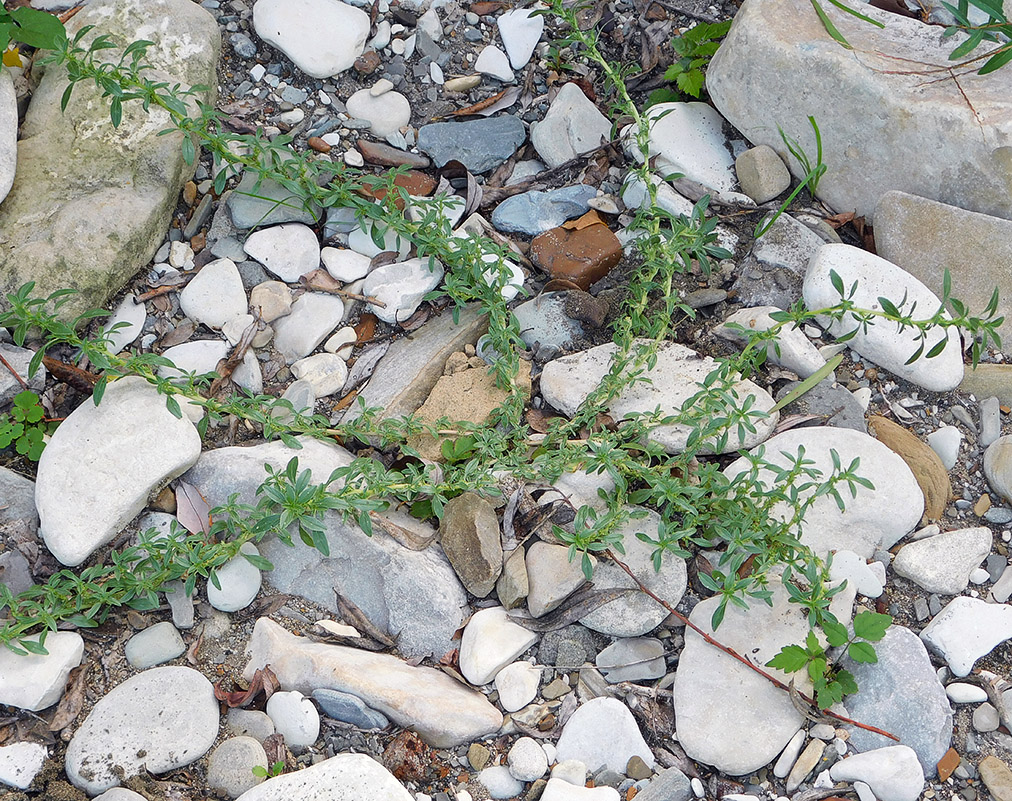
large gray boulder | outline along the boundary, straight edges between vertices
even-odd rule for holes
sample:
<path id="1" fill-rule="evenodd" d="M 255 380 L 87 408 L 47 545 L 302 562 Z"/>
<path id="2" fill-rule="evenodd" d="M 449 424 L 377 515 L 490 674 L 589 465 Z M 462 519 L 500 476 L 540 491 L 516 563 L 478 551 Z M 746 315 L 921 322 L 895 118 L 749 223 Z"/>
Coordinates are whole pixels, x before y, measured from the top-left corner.
<path id="1" fill-rule="evenodd" d="M 796 177 L 801 175 L 797 161 L 789 156 L 777 126 L 801 143 L 814 162 L 816 144 L 807 117 L 814 116 L 822 135 L 824 161 L 828 169 L 819 186 L 818 196 L 838 212 L 855 211 L 871 220 L 880 195 L 894 189 L 1000 217 L 1012 219 L 1012 72 L 1006 68 L 982 77 L 968 70 L 960 71 L 958 85 L 945 72 L 954 64 L 947 58 L 961 37 L 943 38 L 944 27 L 928 25 L 868 6 L 861 12 L 884 23 L 882 30 L 826 3 L 819 4 L 854 49 L 848 51 L 830 38 L 808 0 L 746 0 L 707 72 L 707 89 L 718 110 L 755 145 L 768 144 L 788 162 Z"/>
<path id="2" fill-rule="evenodd" d="M 184 162 L 179 134 L 157 136 L 170 125 L 168 113 L 153 106 L 146 113 L 139 102 L 124 103 L 122 123 L 115 129 L 110 122 L 109 99 L 85 81 L 75 87 L 65 113 L 60 111 L 61 98 L 67 85 L 65 68 L 47 68 L 34 94 L 22 129 L 13 188 L 0 206 L 0 291 L 6 292 L 34 280 L 37 294 L 68 287 L 81 291 L 61 309 L 66 317 L 103 304 L 154 255 L 162 240 L 183 184 L 195 169 Z M 96 26 L 84 39 L 85 44 L 99 34 L 110 35 L 120 46 L 142 38 L 156 42 L 148 51 L 149 78 L 174 84 L 215 86 L 220 35 L 216 21 L 206 10 L 188 0 L 94 0 L 66 26 L 71 37 L 85 25 Z M 194 99 L 213 104 L 214 89 L 198 92 Z M 105 60 L 118 61 L 117 50 L 102 51 Z"/>

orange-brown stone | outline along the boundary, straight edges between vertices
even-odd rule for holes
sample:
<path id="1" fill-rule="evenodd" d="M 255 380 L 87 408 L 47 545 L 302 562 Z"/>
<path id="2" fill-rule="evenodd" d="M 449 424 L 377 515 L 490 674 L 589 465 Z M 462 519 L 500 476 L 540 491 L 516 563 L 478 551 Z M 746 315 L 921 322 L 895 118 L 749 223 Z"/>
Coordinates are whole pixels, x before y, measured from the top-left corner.
<path id="1" fill-rule="evenodd" d="M 607 226 L 597 221 L 583 227 L 557 227 L 537 236 L 531 242 L 530 255 L 534 262 L 548 273 L 552 278 L 569 281 L 586 291 L 618 264 L 622 256 L 622 245 Z"/>

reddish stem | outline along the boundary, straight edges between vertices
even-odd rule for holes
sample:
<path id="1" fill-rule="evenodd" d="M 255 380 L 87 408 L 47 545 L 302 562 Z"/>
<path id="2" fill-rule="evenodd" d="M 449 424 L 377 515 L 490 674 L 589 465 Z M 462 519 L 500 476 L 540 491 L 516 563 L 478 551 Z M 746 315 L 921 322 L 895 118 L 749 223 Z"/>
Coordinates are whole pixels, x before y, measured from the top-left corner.
<path id="1" fill-rule="evenodd" d="M 609 549 L 604 553 L 635 582 L 640 590 L 658 603 L 692 630 L 702 637 L 704 641 L 732 657 L 760 675 L 785 692 L 790 692 L 790 686 L 756 665 L 733 649 L 721 643 L 700 628 L 645 586 L 625 563 L 621 560 Z M 821 710 L 822 714 L 837 720 L 875 733 L 899 742 L 899 737 L 881 729 L 840 715 L 828 710 Z M 814 699 L 798 691 L 798 696 L 818 710 L 817 704 Z"/>
<path id="2" fill-rule="evenodd" d="M 6 360 L 2 354 L 0 354 L 0 362 L 16 379 L 24 389 L 28 389 L 30 387 L 27 383 L 19 374 L 11 364 Z"/>

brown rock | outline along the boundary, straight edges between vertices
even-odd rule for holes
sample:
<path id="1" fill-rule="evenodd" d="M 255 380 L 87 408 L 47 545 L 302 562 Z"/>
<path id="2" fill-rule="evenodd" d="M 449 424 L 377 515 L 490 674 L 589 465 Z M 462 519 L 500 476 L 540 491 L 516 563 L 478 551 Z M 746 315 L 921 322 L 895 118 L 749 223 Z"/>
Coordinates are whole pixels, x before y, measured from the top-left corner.
<path id="1" fill-rule="evenodd" d="M 496 592 L 502 606 L 508 610 L 518 607 L 528 595 L 529 589 L 529 583 L 523 548 L 516 548 L 505 560 L 502 572 L 496 583 Z"/>
<path id="2" fill-rule="evenodd" d="M 491 760 L 491 753 L 489 749 L 480 743 L 472 743 L 469 747 L 467 754 L 467 759 L 473 770 L 481 770 L 487 766 Z"/>
<path id="3" fill-rule="evenodd" d="M 979 773 L 995 801 L 1012 801 L 1012 770 L 998 757 L 991 755 L 982 760 L 978 766 Z"/>
<path id="4" fill-rule="evenodd" d="M 381 64 L 380 56 L 373 50 L 368 50 L 363 53 L 356 59 L 353 65 L 354 69 L 361 75 L 367 75 L 373 73 Z"/>
<path id="5" fill-rule="evenodd" d="M 1012 364 L 991 364 L 981 363 L 975 368 L 968 367 L 965 371 L 963 380 L 958 387 L 958 391 L 975 394 L 978 398 L 997 397 L 1002 405 L 1012 405 Z"/>
<path id="6" fill-rule="evenodd" d="M 936 520 L 941 517 L 952 496 L 952 489 L 948 474 L 938 455 L 915 435 L 896 423 L 881 416 L 871 416 L 868 421 L 868 432 L 900 456 L 911 470 L 925 497 L 925 510 L 924 515 L 927 520 Z"/>
<path id="7" fill-rule="evenodd" d="M 439 530 L 440 543 L 446 555 L 465 588 L 475 596 L 483 598 L 492 590 L 501 571 L 503 554 L 501 546 L 499 523 L 493 508 L 485 499 L 474 493 L 467 492 L 449 501 L 444 508 Z"/>
<path id="8" fill-rule="evenodd" d="M 360 139 L 356 145 L 365 160 L 370 163 L 386 166 L 398 166 L 403 165 L 418 169 L 430 167 L 431 161 L 426 157 L 419 154 L 412 154 L 382 143 L 366 141 Z"/>
<path id="9" fill-rule="evenodd" d="M 315 151 L 322 153 L 329 153 L 333 147 L 320 137 L 314 137 L 309 138 L 307 141 L 308 146 Z"/>
<path id="10" fill-rule="evenodd" d="M 626 767 L 626 776 L 635 780 L 641 780 L 649 778 L 653 775 L 652 769 L 648 767 L 641 757 L 637 756 L 633 756 L 629 760 Z"/>
<path id="11" fill-rule="evenodd" d="M 983 493 L 976 503 L 973 510 L 976 516 L 981 517 L 991 508 L 991 501 L 990 497 L 987 493 Z"/>
<path id="12" fill-rule="evenodd" d="M 553 278 L 571 281 L 585 291 L 618 264 L 622 256 L 622 246 L 618 239 L 603 223 L 595 222 L 583 227 L 557 227 L 535 237 L 531 242 L 530 257 Z"/>
<path id="13" fill-rule="evenodd" d="M 193 206 L 196 200 L 197 194 L 197 185 L 192 181 L 187 181 L 184 185 L 182 195 L 184 202 L 189 206 Z"/>
<path id="14" fill-rule="evenodd" d="M 409 195 L 421 197 L 429 196 L 435 191 L 437 184 L 435 179 L 423 173 L 414 170 L 396 175 L 394 179 L 394 185 L 405 189 Z M 361 195 L 381 201 L 389 192 L 386 186 L 372 187 L 366 186 L 361 191 Z M 404 204 L 402 198 L 396 198 L 397 208 L 403 210 Z"/>
<path id="15" fill-rule="evenodd" d="M 961 761 L 961 757 L 954 748 L 950 748 L 937 763 L 937 768 L 939 780 L 943 782 L 947 780 L 959 765 Z"/>
<path id="16" fill-rule="evenodd" d="M 594 328 L 599 328 L 603 326 L 606 320 L 609 309 L 609 305 L 607 301 L 593 296 L 586 292 L 579 290 L 567 291 L 564 304 L 564 312 L 567 317 L 589 325 Z"/>
<path id="17" fill-rule="evenodd" d="M 405 782 L 419 782 L 425 779 L 434 758 L 430 748 L 412 731 L 403 731 L 392 740 L 383 753 L 382 760 L 385 767 L 398 779 Z"/>

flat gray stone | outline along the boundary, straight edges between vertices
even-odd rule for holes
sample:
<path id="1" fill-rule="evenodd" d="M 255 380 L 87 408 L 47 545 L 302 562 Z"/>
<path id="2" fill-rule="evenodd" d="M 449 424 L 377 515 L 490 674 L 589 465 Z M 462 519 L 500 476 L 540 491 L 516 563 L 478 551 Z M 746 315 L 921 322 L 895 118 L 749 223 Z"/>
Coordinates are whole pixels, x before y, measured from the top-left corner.
<path id="1" fill-rule="evenodd" d="M 141 672 L 115 687 L 97 702 L 88 716 L 75 732 L 66 752 L 66 773 L 72 784 L 93 796 L 120 784 L 123 779 L 147 772 L 158 774 L 188 765 L 201 758 L 212 746 L 217 736 L 219 723 L 218 706 L 211 683 L 192 667 L 157 667 Z"/>
<path id="2" fill-rule="evenodd" d="M 36 485 L 36 504 L 41 519 L 40 533 L 53 555 L 64 565 L 75 566 L 112 539 L 143 509 L 150 495 L 193 465 L 200 454 L 200 436 L 186 417 L 176 418 L 166 409 L 165 398 L 140 377 L 125 377 L 109 384 L 99 406 L 86 402 L 73 411 L 54 433 L 39 462 Z"/>
<path id="3" fill-rule="evenodd" d="M 980 599 L 963 596 L 957 596 L 944 607 L 921 632 L 920 636 L 930 650 L 945 659 L 955 676 L 964 677 L 969 674 L 976 660 L 990 653 L 995 647 L 1012 637 L 1012 606 L 1005 604 L 990 604 Z"/>
<path id="4" fill-rule="evenodd" d="M 591 208 L 586 202 L 597 195 L 595 187 L 579 184 L 545 192 L 534 190 L 522 193 L 506 199 L 499 203 L 492 214 L 491 221 L 497 230 L 509 233 L 520 233 L 530 236 L 535 236 L 583 214 Z"/>
<path id="5" fill-rule="evenodd" d="M 586 765 L 590 772 L 595 773 L 602 768 L 624 774 L 628 761 L 634 756 L 639 756 L 649 767 L 653 767 L 655 760 L 640 731 L 635 719 L 627 706 L 617 699 L 601 697 L 586 702 L 576 710 L 564 726 L 557 744 L 557 761 L 562 762 L 569 760 L 578 760 Z"/>
<path id="6" fill-rule="evenodd" d="M 582 325 L 565 314 L 567 292 L 548 292 L 514 307 L 513 312 L 521 332 L 521 338 L 528 347 L 546 346 L 566 350 L 572 350 L 575 343 L 585 337 Z"/>
<path id="7" fill-rule="evenodd" d="M 953 595 L 963 592 L 968 587 L 970 575 L 991 552 L 993 536 L 988 527 L 977 527 L 945 532 L 904 545 L 897 554 L 892 563 L 893 570 L 899 575 L 909 579 L 925 590 L 944 595 Z"/>
<path id="8" fill-rule="evenodd" d="M 589 99 L 574 81 L 563 85 L 551 104 L 548 111 L 540 122 L 534 123 L 531 128 L 531 141 L 538 154 L 549 167 L 556 167 L 577 156 L 594 149 L 610 139 L 611 123 Z"/>
<path id="9" fill-rule="evenodd" d="M 180 134 L 158 135 L 170 125 L 168 113 L 156 107 L 145 110 L 139 102 L 124 102 L 121 126 L 110 125 L 109 101 L 93 83 L 78 83 L 64 112 L 60 102 L 67 85 L 65 68 L 48 67 L 32 97 L 18 144 L 18 168 L 14 184 L 0 208 L 0 292 L 4 295 L 31 280 L 36 282 L 35 294 L 43 297 L 57 289 L 79 289 L 59 311 L 64 319 L 104 304 L 149 262 L 161 244 L 184 183 L 195 171 L 183 159 Z M 65 25 L 71 39 L 85 26 L 96 26 L 81 41 L 86 48 L 97 35 L 107 35 L 120 44 L 146 38 L 156 43 L 145 53 L 151 77 L 187 88 L 196 85 L 216 87 L 221 34 L 212 14 L 188 0 L 95 0 Z M 213 89 L 196 93 L 193 99 L 213 106 L 215 93 Z M 117 61 L 118 50 L 104 50 L 103 59 Z"/>
<path id="10" fill-rule="evenodd" d="M 782 409 L 785 414 L 812 414 L 825 416 L 825 425 L 829 427 L 848 428 L 867 435 L 867 425 L 864 408 L 851 391 L 839 385 L 832 377 L 828 377 Z M 801 384 L 793 381 L 782 386 L 775 396 L 778 402 Z"/>
<path id="11" fill-rule="evenodd" d="M 214 749 L 208 760 L 207 773 L 207 785 L 209 789 L 222 792 L 229 798 L 234 798 L 263 782 L 263 778 L 253 773 L 252 768 L 256 766 L 269 767 L 267 756 L 261 743 L 251 737 L 241 736 L 227 739 Z"/>
<path id="12" fill-rule="evenodd" d="M 186 647 L 178 631 L 171 622 L 165 621 L 155 624 L 139 632 L 130 638 L 125 647 L 125 654 L 128 662 L 136 669 L 142 670 L 162 664 L 180 656 L 186 651 Z"/>
<path id="13" fill-rule="evenodd" d="M 35 483 L 10 469 L 0 467 L 0 495 L 3 499 L 0 510 L 0 537 L 9 546 L 19 542 L 30 543 L 35 541 L 38 527 L 38 516 L 35 505 Z"/>
<path id="14" fill-rule="evenodd" d="M 26 381 L 33 392 L 40 393 L 44 390 L 47 372 L 44 366 L 40 365 L 39 369 L 34 376 L 30 377 L 28 372 L 31 359 L 36 353 L 32 350 L 5 343 L 0 343 L 0 353 L 22 379 Z M 14 397 L 25 389 L 7 368 L 0 365 L 0 406 L 6 406 L 13 402 Z"/>
<path id="15" fill-rule="evenodd" d="M 245 230 L 250 228 L 292 222 L 312 224 L 320 217 L 321 209 L 311 204 L 307 209 L 302 199 L 295 196 L 287 189 L 276 182 L 264 179 L 257 186 L 257 174 L 245 172 L 239 184 L 228 196 L 227 207 L 236 228 Z"/>
<path id="16" fill-rule="evenodd" d="M 694 796 L 689 778 L 677 768 L 673 767 L 661 771 L 651 780 L 647 787 L 639 792 L 636 797 L 643 801 L 690 801 Z"/>
<path id="17" fill-rule="evenodd" d="M 312 692 L 312 696 L 319 704 L 325 715 L 336 720 L 350 724 L 365 730 L 386 728 L 390 723 L 388 718 L 381 713 L 368 707 L 363 700 L 353 694 L 327 689 L 317 689 Z"/>
<path id="18" fill-rule="evenodd" d="M 656 638 L 638 637 L 640 638 L 622 638 L 617 640 L 598 654 L 595 663 L 610 684 L 626 681 L 637 681 L 661 678 L 665 673 L 664 644 Z"/>
<path id="19" fill-rule="evenodd" d="M 841 664 L 854 675 L 860 691 L 846 698 L 848 716 L 867 724 L 876 726 L 899 737 L 901 742 L 914 750 L 926 776 L 933 776 L 938 762 L 949 748 L 952 735 L 953 716 L 945 690 L 939 681 L 924 645 L 915 633 L 904 627 L 895 625 L 888 629 L 884 638 L 874 645 L 878 663 L 856 663 L 846 657 Z M 853 747 L 861 752 L 892 745 L 894 741 L 858 727 L 847 727 Z"/>
<path id="20" fill-rule="evenodd" d="M 418 148 L 430 156 L 438 167 L 443 167 L 449 160 L 458 160 L 472 173 L 484 173 L 498 166 L 512 156 L 526 139 L 526 130 L 521 120 L 516 116 L 505 115 L 476 121 L 431 123 L 420 128 L 418 132 Z"/>
<path id="21" fill-rule="evenodd" d="M 769 229 L 760 239 L 756 240 L 749 254 L 741 262 L 733 288 L 737 300 L 747 306 L 775 306 L 784 310 L 800 298 L 803 279 L 811 257 L 825 244 L 824 240 L 802 223 L 787 214 L 783 214 L 774 221 Z M 769 221 L 764 218 L 763 225 Z"/>

